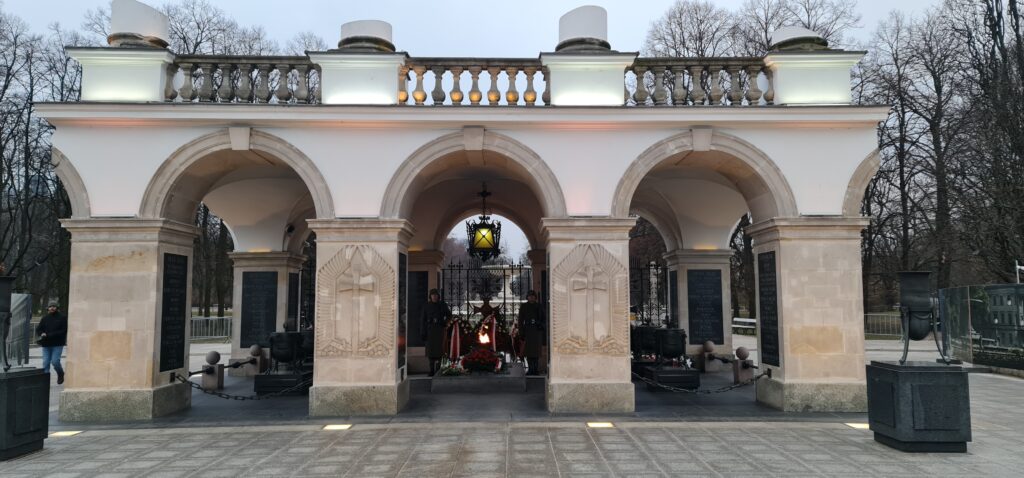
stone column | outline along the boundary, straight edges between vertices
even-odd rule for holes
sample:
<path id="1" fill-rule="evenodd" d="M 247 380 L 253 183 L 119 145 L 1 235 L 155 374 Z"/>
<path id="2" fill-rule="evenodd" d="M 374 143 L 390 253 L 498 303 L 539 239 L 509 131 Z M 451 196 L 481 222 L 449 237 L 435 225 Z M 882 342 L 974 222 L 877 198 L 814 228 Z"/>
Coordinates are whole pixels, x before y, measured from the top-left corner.
<path id="1" fill-rule="evenodd" d="M 434 288 L 438 288 L 438 277 L 442 268 L 445 255 L 442 251 L 431 250 L 423 251 L 409 251 L 409 272 L 426 272 L 428 277 L 427 284 L 427 291 Z M 425 346 L 409 346 L 408 360 L 409 374 L 429 373 L 429 362 L 425 354 Z M 418 336 L 421 332 L 420 315 L 410 313 L 408 331 L 410 343 L 420 343 Z M 414 290 L 410 288 L 409 306 L 411 311 L 418 310 L 427 300 L 426 295 L 421 296 L 413 295 Z"/>
<path id="2" fill-rule="evenodd" d="M 187 374 L 192 256 L 195 227 L 165 220 L 115 219 L 63 219 L 61 225 L 71 233 L 71 256 L 67 366 L 67 380 L 60 398 L 60 420 L 65 421 L 107 421 L 146 420 L 180 411 L 190 406 L 190 387 L 173 379 L 172 373 Z"/>
<path id="3" fill-rule="evenodd" d="M 294 273 L 298 274 L 305 260 L 304 256 L 286 252 L 235 252 L 228 254 L 233 263 L 232 351 L 230 363 L 248 360 L 250 347 L 256 343 L 264 348 L 264 356 L 269 359 L 269 333 L 284 331 L 284 325 L 288 315 L 289 274 Z M 255 374 L 255 369 L 247 366 L 228 370 L 232 376 L 242 376 Z M 273 319 L 266 317 L 269 307 L 273 307 Z M 260 310 L 246 311 L 246 306 L 259 307 Z M 250 297 L 253 302 L 247 302 L 246 297 Z M 266 287 L 272 283 L 274 288 Z M 275 297 L 268 297 L 272 292 Z"/>
<path id="4" fill-rule="evenodd" d="M 544 218 L 542 223 L 551 263 L 549 278 L 551 287 L 549 345 L 551 357 L 547 385 L 547 404 L 549 411 L 577 413 L 627 412 L 634 411 L 634 388 L 631 382 L 629 339 L 629 275 L 628 271 L 629 233 L 636 219 L 582 218 Z"/>
<path id="5" fill-rule="evenodd" d="M 308 221 L 317 236 L 316 311 L 316 361 L 313 386 L 309 393 L 310 416 L 377 415 L 396 415 L 408 401 L 409 383 L 401 372 L 397 354 L 398 314 L 398 282 L 399 254 L 407 251 L 408 243 L 415 230 L 404 220 L 355 219 L 324 219 Z"/>
<path id="6" fill-rule="evenodd" d="M 703 343 L 711 338 L 716 345 L 716 354 L 732 354 L 731 299 L 731 251 L 723 250 L 694 250 L 680 249 L 668 252 L 665 256 L 670 273 L 676 275 L 677 312 L 680 327 L 686 330 L 688 336 L 686 350 L 687 355 L 697 355 L 701 353 Z M 716 322 L 691 320 L 691 312 L 709 315 L 716 302 L 721 308 Z M 715 284 L 706 282 L 716 274 L 720 277 L 716 289 Z M 695 281 L 693 290 L 694 296 L 691 305 L 691 278 Z M 720 299 L 711 303 L 714 295 L 720 295 Z"/>
<path id="7" fill-rule="evenodd" d="M 838 411 L 861 412 L 866 410 L 865 366 L 860 243 L 862 230 L 867 224 L 867 219 L 836 217 L 803 217 L 799 218 L 778 218 L 752 225 L 748 230 L 753 239 L 757 273 L 759 358 L 762 369 L 771 369 L 772 377 L 757 381 L 757 400 L 785 411 Z"/>
<path id="8" fill-rule="evenodd" d="M 531 265 L 531 279 L 532 283 L 531 288 L 540 294 L 543 289 L 543 272 L 547 270 L 547 250 L 541 249 L 532 249 L 527 251 L 527 255 Z"/>

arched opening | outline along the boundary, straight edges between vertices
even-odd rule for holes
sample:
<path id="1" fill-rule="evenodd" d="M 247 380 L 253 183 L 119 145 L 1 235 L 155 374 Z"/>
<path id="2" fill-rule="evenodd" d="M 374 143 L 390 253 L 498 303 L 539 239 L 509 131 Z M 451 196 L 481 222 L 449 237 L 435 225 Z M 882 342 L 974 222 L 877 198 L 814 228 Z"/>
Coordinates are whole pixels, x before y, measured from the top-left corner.
<path id="1" fill-rule="evenodd" d="M 630 294 L 633 329 L 633 356 L 643 363 L 656 356 L 663 361 L 662 350 L 652 339 L 640 340 L 656 334 L 650 328 L 681 329 L 687 337 L 681 347 L 675 345 L 666 356 L 688 364 L 700 372 L 701 388 L 715 388 L 732 384 L 732 367 L 722 360 L 708 359 L 704 345 L 710 341 L 714 354 L 731 359 L 736 346 L 745 346 L 756 360 L 757 337 L 742 334 L 748 331 L 753 332 L 755 323 L 734 313 L 742 309 L 733 297 L 751 298 L 754 292 L 749 238 L 743 232 L 749 224 L 792 214 L 797 210 L 789 189 L 775 165 L 764 155 L 737 139 L 717 132 L 712 134 L 709 146 L 694 150 L 692 134 L 680 135 L 658 143 L 640 156 L 620 183 L 612 209 L 617 213 L 639 216 L 637 228 L 656 229 L 659 245 L 664 244 L 663 256 L 659 259 L 651 249 L 634 246 L 637 238 L 631 240 Z M 665 407 L 717 404 L 715 400 L 679 394 L 657 395 L 637 392 L 637 410 L 650 406 Z M 749 387 L 728 392 L 745 401 L 754 402 L 753 388 Z M 634 363 L 634 372 L 643 373 L 647 365 Z"/>
<path id="2" fill-rule="evenodd" d="M 263 395 L 289 389 L 291 396 L 277 398 L 273 403 L 225 400 L 213 395 L 193 394 L 193 413 L 221 413 L 237 416 L 241 407 L 248 416 L 264 413 L 290 413 L 305 417 L 309 404 L 304 392 L 312 384 L 314 315 L 312 290 L 315 283 L 315 235 L 308 229 L 307 220 L 333 214 L 329 195 L 311 162 L 295 149 L 272 136 L 257 132 L 249 134 L 249 149 L 238 148 L 226 132 L 202 137 L 182 148 L 162 165 L 148 187 L 139 214 L 195 226 L 197 235 L 188 270 L 192 286 L 187 370 L 200 370 L 207 352 L 219 352 L 221 365 L 229 365 L 221 392 L 236 396 Z M 189 377 L 196 384 L 205 382 L 205 374 Z"/>
<path id="3" fill-rule="evenodd" d="M 543 377 L 546 352 L 545 338 L 534 335 L 529 346 L 525 344 L 526 335 L 512 332 L 523 327 L 522 307 L 533 299 L 527 309 L 545 313 L 546 258 L 540 220 L 551 215 L 564 215 L 564 202 L 554 177 L 536 155 L 507 138 L 482 131 L 482 150 L 465 150 L 464 133 L 446 136 L 420 150 L 400 169 L 386 194 L 382 215 L 409 220 L 416 232 L 409 242 L 409 372 L 412 379 L 409 404 L 403 413 L 441 412 L 459 402 L 456 390 L 447 388 L 445 379 L 464 370 L 463 359 L 475 350 L 488 350 L 501 358 L 502 367 Z M 491 195 L 487 199 L 486 213 L 502 223 L 503 256 L 485 262 L 467 257 L 464 252 L 467 243 L 465 222 L 481 214 L 482 201 L 478 195 L 484 184 Z M 508 406 L 479 411 L 484 414 L 544 410 L 544 381 L 518 377 L 525 389 L 498 401 Z M 423 310 L 429 307 L 427 290 L 437 289 L 451 314 L 446 326 L 423 318 Z M 528 291 L 536 290 L 536 298 L 528 300 Z M 509 246 L 516 242 L 515 251 L 509 256 Z M 453 322 L 462 332 L 453 335 Z"/>

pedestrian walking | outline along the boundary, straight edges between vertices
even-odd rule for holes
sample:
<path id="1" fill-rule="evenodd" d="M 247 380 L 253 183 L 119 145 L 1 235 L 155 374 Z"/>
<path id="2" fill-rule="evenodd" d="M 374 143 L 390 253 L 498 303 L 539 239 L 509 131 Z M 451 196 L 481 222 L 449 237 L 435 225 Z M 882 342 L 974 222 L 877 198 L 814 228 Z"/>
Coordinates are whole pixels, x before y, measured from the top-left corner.
<path id="1" fill-rule="evenodd" d="M 38 338 L 37 343 L 43 349 L 43 368 L 48 374 L 52 365 L 57 374 L 57 384 L 63 384 L 65 377 L 64 369 L 61 364 L 61 356 L 67 341 L 67 317 L 60 313 L 57 301 L 51 301 L 48 306 L 47 313 L 38 324 L 35 331 Z"/>

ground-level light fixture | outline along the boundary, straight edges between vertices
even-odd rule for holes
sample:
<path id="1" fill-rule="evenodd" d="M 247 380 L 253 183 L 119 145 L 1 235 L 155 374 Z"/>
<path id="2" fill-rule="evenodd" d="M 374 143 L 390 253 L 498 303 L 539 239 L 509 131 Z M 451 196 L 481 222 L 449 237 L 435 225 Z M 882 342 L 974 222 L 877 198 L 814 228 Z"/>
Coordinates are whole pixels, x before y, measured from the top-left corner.
<path id="1" fill-rule="evenodd" d="M 77 435 L 82 433 L 82 431 L 56 431 L 58 432 L 53 432 L 49 434 L 49 438 L 69 437 Z"/>
<path id="2" fill-rule="evenodd" d="M 587 427 L 590 428 L 614 428 L 614 427 L 613 423 L 609 422 L 587 422 Z"/>
<path id="3" fill-rule="evenodd" d="M 486 207 L 486 198 L 492 194 L 487 189 L 485 182 L 479 195 L 482 202 L 481 213 L 476 222 L 470 221 L 466 222 L 467 229 L 468 253 L 484 261 L 496 257 L 500 254 L 500 240 L 501 226 L 500 222 L 491 220 Z"/>
<path id="4" fill-rule="evenodd" d="M 328 424 L 321 429 L 327 431 L 344 430 L 348 430 L 353 426 L 350 424 Z"/>
<path id="5" fill-rule="evenodd" d="M 862 430 L 866 430 L 870 429 L 870 427 L 868 423 L 845 423 L 846 426 L 856 429 Z"/>

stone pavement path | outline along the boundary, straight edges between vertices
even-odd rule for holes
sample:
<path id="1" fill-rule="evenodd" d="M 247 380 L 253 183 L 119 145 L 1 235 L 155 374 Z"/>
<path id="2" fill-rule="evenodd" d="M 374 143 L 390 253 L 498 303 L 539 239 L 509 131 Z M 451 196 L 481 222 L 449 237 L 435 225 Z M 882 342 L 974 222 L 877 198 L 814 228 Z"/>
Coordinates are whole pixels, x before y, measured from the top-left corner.
<path id="1" fill-rule="evenodd" d="M 802 477 L 850 477 L 1019 476 L 1024 464 L 1019 452 L 1024 449 L 1021 435 L 1006 427 L 977 429 L 968 454 L 904 454 L 873 442 L 870 431 L 855 429 L 839 423 L 695 423 L 625 422 L 612 429 L 588 429 L 580 422 L 536 424 L 484 423 L 357 425 L 348 431 L 324 431 L 314 426 L 89 431 L 73 437 L 49 439 L 43 452 L 0 464 L 0 477 L 131 477 L 251 477 L 255 476 L 436 477 L 468 476 L 481 477 L 657 476 L 718 477 L 755 476 Z"/>

